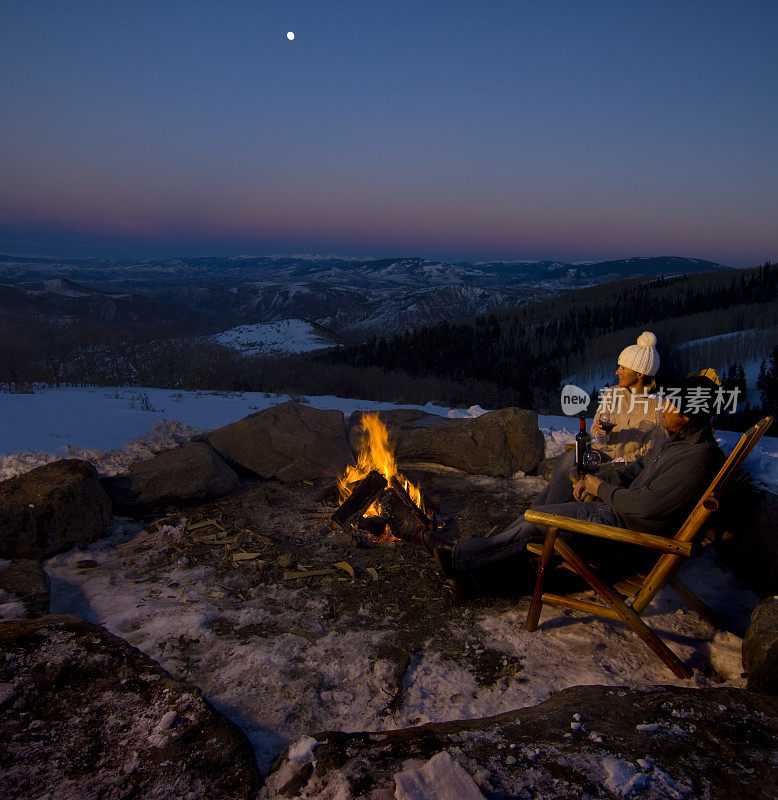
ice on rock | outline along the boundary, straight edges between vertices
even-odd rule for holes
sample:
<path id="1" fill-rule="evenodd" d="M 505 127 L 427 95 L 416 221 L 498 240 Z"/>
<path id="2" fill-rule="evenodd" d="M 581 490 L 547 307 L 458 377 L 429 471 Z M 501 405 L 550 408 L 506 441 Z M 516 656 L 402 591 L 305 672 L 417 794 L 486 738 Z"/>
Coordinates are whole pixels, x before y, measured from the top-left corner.
<path id="1" fill-rule="evenodd" d="M 304 736 L 289 746 L 288 753 L 288 757 L 290 761 L 301 763 L 313 760 L 313 749 L 317 743 L 317 740 L 309 736 Z"/>
<path id="2" fill-rule="evenodd" d="M 455 762 L 447 752 L 443 751 L 436 755 L 420 768 L 411 769 L 395 775 L 395 800 L 486 800 L 473 779 L 460 765 Z"/>
<path id="3" fill-rule="evenodd" d="M 604 787 L 614 794 L 624 797 L 648 787 L 652 781 L 648 774 L 636 771 L 632 765 L 615 757 L 610 757 L 603 760 L 605 775 Z"/>
<path id="4" fill-rule="evenodd" d="M 177 715 L 175 711 L 169 711 L 163 715 L 156 727 L 154 733 L 162 733 L 172 728 L 176 720 Z"/>

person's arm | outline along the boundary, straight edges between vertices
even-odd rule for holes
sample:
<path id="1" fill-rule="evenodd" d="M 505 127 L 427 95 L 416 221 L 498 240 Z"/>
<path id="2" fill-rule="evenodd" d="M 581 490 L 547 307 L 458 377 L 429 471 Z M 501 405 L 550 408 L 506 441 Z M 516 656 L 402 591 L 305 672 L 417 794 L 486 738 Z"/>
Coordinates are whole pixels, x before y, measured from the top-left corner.
<path id="1" fill-rule="evenodd" d="M 638 456 L 634 461 L 623 463 L 616 465 L 608 464 L 598 470 L 597 476 L 603 480 L 616 486 L 625 487 L 629 486 L 634 480 L 644 467 L 644 459 Z"/>
<path id="2" fill-rule="evenodd" d="M 715 457 L 715 450 L 708 448 L 700 448 L 656 473 L 652 480 L 638 488 L 622 488 L 603 481 L 596 488 L 597 496 L 605 502 L 614 512 L 623 516 L 651 520 L 661 520 L 670 516 L 700 495 L 709 478 L 712 464 Z"/>

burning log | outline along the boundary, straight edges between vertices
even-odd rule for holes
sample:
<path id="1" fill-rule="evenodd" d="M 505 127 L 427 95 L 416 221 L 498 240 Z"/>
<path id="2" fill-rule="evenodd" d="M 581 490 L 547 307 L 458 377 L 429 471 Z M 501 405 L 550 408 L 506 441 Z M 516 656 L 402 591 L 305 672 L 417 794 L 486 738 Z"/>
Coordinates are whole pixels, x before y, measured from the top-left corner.
<path id="1" fill-rule="evenodd" d="M 391 486 L 380 493 L 378 500 L 380 504 L 382 516 L 388 523 L 389 529 L 392 535 L 399 539 L 410 540 L 415 538 L 422 526 L 415 514 L 396 490 L 394 486 Z"/>
<path id="2" fill-rule="evenodd" d="M 432 525 L 430 519 L 426 514 L 413 500 L 408 492 L 397 478 L 397 474 L 390 479 L 389 485 L 399 497 L 407 508 L 415 517 L 419 525 L 428 528 Z"/>
<path id="3" fill-rule="evenodd" d="M 386 478 L 378 471 L 372 470 L 365 478 L 355 485 L 353 491 L 332 515 L 332 520 L 345 530 L 350 520 L 355 516 L 363 514 L 374 501 L 377 495 L 386 488 L 387 484 Z"/>
<path id="4" fill-rule="evenodd" d="M 357 530 L 364 531 L 372 536 L 379 538 L 387 533 L 387 519 L 382 516 L 376 516 L 372 515 L 367 517 L 363 516 L 358 519 L 357 524 Z"/>
<path id="5" fill-rule="evenodd" d="M 332 521 L 345 529 L 353 524 L 353 518 L 367 513 L 368 517 L 359 519 L 355 527 L 368 532 L 361 537 L 369 540 L 383 537 L 387 532 L 398 539 L 415 539 L 422 529 L 430 527 L 432 523 L 425 513 L 420 490 L 399 474 L 387 431 L 377 415 L 366 415 L 362 421 L 365 433 L 363 437 L 356 465 L 350 468 L 337 481 L 340 491 L 342 504 L 332 516 Z"/>

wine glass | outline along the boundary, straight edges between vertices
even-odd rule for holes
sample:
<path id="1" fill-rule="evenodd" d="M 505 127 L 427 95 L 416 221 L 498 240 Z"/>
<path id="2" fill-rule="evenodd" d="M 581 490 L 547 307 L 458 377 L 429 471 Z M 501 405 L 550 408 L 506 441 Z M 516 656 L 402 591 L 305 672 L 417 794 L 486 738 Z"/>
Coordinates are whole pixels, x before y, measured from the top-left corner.
<path id="1" fill-rule="evenodd" d="M 599 427 L 605 431 L 604 441 L 607 443 L 609 439 L 609 435 L 615 426 L 615 424 L 609 411 L 604 411 L 600 413 L 598 420 Z"/>
<path id="2" fill-rule="evenodd" d="M 598 469 L 602 463 L 602 455 L 596 450 L 588 447 L 586 451 L 583 455 L 582 461 L 585 474 L 594 474 Z"/>

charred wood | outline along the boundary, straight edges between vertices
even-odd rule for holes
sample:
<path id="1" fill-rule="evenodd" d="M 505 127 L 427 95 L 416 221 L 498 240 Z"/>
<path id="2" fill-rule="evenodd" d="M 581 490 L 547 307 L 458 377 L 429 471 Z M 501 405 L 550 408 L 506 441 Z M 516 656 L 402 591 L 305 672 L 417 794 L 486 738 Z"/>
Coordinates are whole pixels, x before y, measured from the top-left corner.
<path id="1" fill-rule="evenodd" d="M 380 494 L 378 499 L 381 507 L 382 515 L 388 523 L 390 532 L 397 538 L 407 540 L 415 539 L 422 525 L 416 515 L 399 494 L 393 484 Z"/>
<path id="2" fill-rule="evenodd" d="M 355 516 L 362 515 L 372 503 L 376 497 L 386 486 L 387 482 L 382 474 L 374 470 L 369 473 L 364 479 L 356 484 L 351 494 L 332 515 L 332 520 L 346 530 L 351 519 Z"/>

